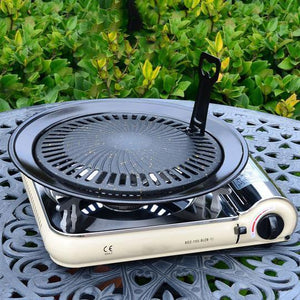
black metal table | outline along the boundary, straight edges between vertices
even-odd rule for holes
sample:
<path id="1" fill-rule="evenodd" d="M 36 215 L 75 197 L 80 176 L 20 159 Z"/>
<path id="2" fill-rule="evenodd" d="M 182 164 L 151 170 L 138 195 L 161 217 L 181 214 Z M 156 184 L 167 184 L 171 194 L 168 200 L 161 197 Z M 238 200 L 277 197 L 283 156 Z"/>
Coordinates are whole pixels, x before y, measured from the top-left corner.
<path id="1" fill-rule="evenodd" d="M 214 299 L 254 299 L 300 299 L 300 225 L 288 242 L 274 245 L 269 248 L 259 247 L 249 247 L 232 250 L 226 250 L 196 254 L 78 269 L 70 269 L 59 266 L 52 262 L 44 248 L 19 173 L 11 162 L 7 152 L 7 143 L 10 135 L 16 126 L 33 114 L 52 107 L 45 105 L 7 112 L 0 114 L 0 230 L 1 236 L 0 259 L 0 299 L 109 299 L 113 300 L 126 299 L 201 299 L 205 300 Z M 263 113 L 218 105 L 210 105 L 210 113 L 230 123 L 239 130 L 246 139 L 252 154 L 289 199 L 300 209 L 300 122 Z M 180 101 L 182 105 L 193 106 L 190 101 Z"/>

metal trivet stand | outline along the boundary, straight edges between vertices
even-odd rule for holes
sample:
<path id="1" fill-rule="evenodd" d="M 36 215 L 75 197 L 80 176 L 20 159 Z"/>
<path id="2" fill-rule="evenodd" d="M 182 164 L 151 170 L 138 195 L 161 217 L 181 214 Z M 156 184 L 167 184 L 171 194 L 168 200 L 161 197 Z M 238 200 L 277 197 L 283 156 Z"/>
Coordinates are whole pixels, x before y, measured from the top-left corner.
<path id="1" fill-rule="evenodd" d="M 0 114 L 0 202 L 0 230 L 2 239 L 0 254 L 0 299 L 110 299 L 114 300 L 125 299 L 235 299 L 300 299 L 300 284 L 299 280 L 300 268 L 300 226 L 288 242 L 274 245 L 269 248 L 259 247 L 250 247 L 157 259 L 78 269 L 71 269 L 60 267 L 51 261 L 44 247 L 18 172 L 10 161 L 7 151 L 8 138 L 16 126 L 35 113 L 45 110 L 48 106 L 39 106 Z M 239 130 L 246 139 L 252 154 L 292 202 L 300 209 L 300 182 L 299 178 L 300 166 L 300 122 L 257 112 L 212 104 L 209 109 L 212 114 L 230 123 Z M 192 102 L 180 101 L 182 105 L 192 106 Z"/>

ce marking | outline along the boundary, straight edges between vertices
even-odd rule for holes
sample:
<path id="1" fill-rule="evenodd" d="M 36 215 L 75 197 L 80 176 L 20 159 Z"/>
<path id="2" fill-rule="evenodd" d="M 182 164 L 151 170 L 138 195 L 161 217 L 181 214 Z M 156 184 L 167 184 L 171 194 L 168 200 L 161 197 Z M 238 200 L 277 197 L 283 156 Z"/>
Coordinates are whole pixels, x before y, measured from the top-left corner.
<path id="1" fill-rule="evenodd" d="M 103 250 L 105 253 L 106 254 L 111 254 L 112 252 L 112 247 L 114 246 L 110 245 L 106 245 L 103 249 Z"/>

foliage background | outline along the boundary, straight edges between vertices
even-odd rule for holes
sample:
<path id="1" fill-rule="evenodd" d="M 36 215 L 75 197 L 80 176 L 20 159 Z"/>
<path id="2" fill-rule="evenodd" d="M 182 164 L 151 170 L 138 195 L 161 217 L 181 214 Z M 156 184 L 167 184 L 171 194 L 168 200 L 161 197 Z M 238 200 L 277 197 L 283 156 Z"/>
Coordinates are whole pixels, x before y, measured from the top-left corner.
<path id="1" fill-rule="evenodd" d="M 300 47 L 300 9 L 298 0 L 242 1 L 200 0 L 135 0 L 143 22 L 143 29 L 129 33 L 127 29 L 128 18 L 126 2 L 117 0 L 47 0 L 0 0 L 0 111 L 37 104 L 80 99 L 117 97 L 138 97 L 194 99 L 196 94 L 198 75 L 197 67 L 200 53 L 206 51 L 221 58 L 222 62 L 222 73 L 214 87 L 212 98 L 216 102 L 248 108 L 267 111 L 290 117 L 300 119 L 300 105 L 299 101 L 300 81 L 299 59 Z"/>

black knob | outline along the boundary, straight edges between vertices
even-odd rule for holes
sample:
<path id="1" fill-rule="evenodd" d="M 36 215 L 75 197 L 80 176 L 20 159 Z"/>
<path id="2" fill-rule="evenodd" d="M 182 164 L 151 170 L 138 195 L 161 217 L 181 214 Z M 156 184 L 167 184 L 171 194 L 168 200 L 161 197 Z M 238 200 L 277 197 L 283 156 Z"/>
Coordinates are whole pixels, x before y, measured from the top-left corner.
<path id="1" fill-rule="evenodd" d="M 284 227 L 284 222 L 282 218 L 279 215 L 275 214 L 267 214 L 258 222 L 257 227 L 257 232 L 260 237 L 264 239 L 268 239 L 270 240 L 274 239 L 279 236 L 282 231 Z"/>

